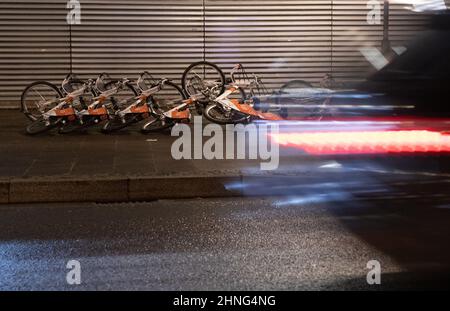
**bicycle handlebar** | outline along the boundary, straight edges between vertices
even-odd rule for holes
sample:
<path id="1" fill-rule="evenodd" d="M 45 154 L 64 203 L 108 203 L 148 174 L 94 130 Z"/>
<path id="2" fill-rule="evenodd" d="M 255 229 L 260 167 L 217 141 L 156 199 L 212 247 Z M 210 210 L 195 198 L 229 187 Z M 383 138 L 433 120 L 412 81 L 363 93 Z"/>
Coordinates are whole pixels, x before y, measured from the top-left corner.
<path id="1" fill-rule="evenodd" d="M 85 93 L 88 89 L 92 88 L 94 82 L 92 79 L 88 79 L 83 85 L 82 87 L 70 93 L 68 93 L 68 96 L 76 97 L 81 95 Z"/>
<path id="2" fill-rule="evenodd" d="M 148 90 L 149 88 L 145 88 L 142 86 L 145 86 L 144 80 L 145 80 L 148 78 L 151 82 L 150 88 L 154 87 L 154 86 L 159 85 L 163 85 L 167 82 L 170 81 L 169 79 L 165 78 L 157 80 L 147 71 L 143 71 L 145 72 L 141 72 L 137 81 L 136 84 L 140 90 L 140 91 L 144 92 Z"/>
<path id="3" fill-rule="evenodd" d="M 232 83 L 237 84 L 254 85 L 258 85 L 260 81 L 259 80 L 258 76 L 256 74 L 252 74 L 252 78 L 250 78 L 248 74 L 246 72 L 242 64 L 238 63 L 233 68 L 230 73 L 230 75 Z M 237 79 L 236 80 L 235 75 L 239 74 L 243 75 L 243 79 Z"/>
<path id="4" fill-rule="evenodd" d="M 69 84 L 70 82 L 74 80 L 77 81 L 81 81 L 75 74 L 71 73 L 70 73 L 67 75 L 66 76 L 61 84 L 61 87 L 63 91 L 67 94 L 71 93 L 72 90 L 70 89 Z"/>
<path id="5" fill-rule="evenodd" d="M 154 79 L 152 75 L 147 71 L 142 71 L 144 72 L 141 72 L 138 79 L 136 83 L 137 87 L 141 90 L 140 91 L 144 92 L 148 89 L 144 89 L 143 84 L 145 85 L 144 81 L 146 80 L 147 76 L 152 81 L 154 81 Z"/>
<path id="6" fill-rule="evenodd" d="M 109 81 L 110 84 L 113 81 L 111 77 L 106 73 L 101 73 L 97 78 L 95 82 L 95 88 L 101 93 L 108 91 L 110 91 L 106 89 L 106 85 L 105 78 L 112 81 Z M 113 84 L 117 85 L 116 88 L 118 89 L 124 85 L 125 84 L 130 82 L 130 80 L 126 78 L 124 78 Z"/>
<path id="7" fill-rule="evenodd" d="M 242 64 L 239 63 L 235 65 L 232 69 L 230 73 L 230 76 L 233 83 L 235 83 L 236 79 L 234 77 L 237 73 L 243 69 L 243 68 Z"/>

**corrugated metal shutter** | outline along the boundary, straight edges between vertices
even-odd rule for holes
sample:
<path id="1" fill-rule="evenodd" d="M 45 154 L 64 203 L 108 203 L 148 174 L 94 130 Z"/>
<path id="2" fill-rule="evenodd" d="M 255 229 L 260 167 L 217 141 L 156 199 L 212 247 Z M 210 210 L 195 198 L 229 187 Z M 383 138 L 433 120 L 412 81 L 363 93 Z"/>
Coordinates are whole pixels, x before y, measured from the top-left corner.
<path id="1" fill-rule="evenodd" d="M 317 84 L 326 73 L 332 73 L 337 82 L 346 83 L 360 80 L 368 74 L 372 67 L 359 51 L 360 47 L 369 46 L 380 47 L 383 36 L 383 25 L 368 25 L 367 20 L 367 0 L 314 0 L 310 1 L 300 0 L 263 0 L 248 0 L 244 2 L 236 0 L 206 0 L 206 16 L 207 56 L 208 60 L 218 63 L 229 71 L 234 63 L 243 62 L 249 70 L 263 77 L 269 88 L 276 89 L 291 79 L 302 79 Z M 404 9 L 402 5 L 392 5 L 390 14 L 391 28 L 390 36 L 394 46 L 403 44 L 419 31 L 423 29 L 426 20 L 417 14 Z"/>
<path id="2" fill-rule="evenodd" d="M 323 72 L 329 71 L 331 64 L 331 53 L 330 46 L 331 34 L 330 30 L 331 12 L 331 2 L 322 0 L 304 1 L 276 1 L 258 0 L 236 1 L 206 0 L 206 13 L 207 59 L 220 65 L 228 71 L 237 62 L 243 63 L 249 72 L 254 72 L 262 76 L 268 87 L 276 87 L 282 83 L 300 77 L 307 80 L 316 80 L 323 76 Z"/>
<path id="3" fill-rule="evenodd" d="M 62 77 L 69 71 L 69 28 L 66 22 L 66 0 L 47 0 L 43 1 L 27 0 L 6 1 L 2 0 L 0 4 L 0 107 L 11 106 L 18 106 L 20 95 L 25 85 L 36 80 L 49 80 L 55 82 L 60 82 Z"/>
<path id="4" fill-rule="evenodd" d="M 293 79 L 302 79 L 316 83 L 327 73 L 332 72 L 337 79 L 345 82 L 359 80 L 368 73 L 371 67 L 358 50 L 362 46 L 380 46 L 382 37 L 382 25 L 370 25 L 366 24 L 367 0 L 226 0 L 82 0 L 82 24 L 72 26 L 73 71 L 85 78 L 94 76 L 101 72 L 108 72 L 113 76 L 135 78 L 140 71 L 147 70 L 160 77 L 166 76 L 179 82 L 182 72 L 190 63 L 204 59 L 218 63 L 227 73 L 236 62 L 243 62 L 249 70 L 262 76 L 269 87 L 276 89 L 282 84 Z M 42 79 L 59 82 L 69 70 L 69 27 L 66 23 L 66 0 L 29 0 L 1 1 L 0 10 L 0 107 L 12 104 L 17 106 L 22 88 L 31 81 Z M 391 38 L 393 45 L 401 45 L 423 27 L 425 22 L 423 18 L 396 5 L 391 10 Z M 206 52 L 203 48 L 203 22 L 205 22 Z"/>
<path id="5" fill-rule="evenodd" d="M 166 1 L 132 0 L 81 0 L 81 25 L 72 25 L 72 34 L 73 72 L 84 78 L 93 77 L 102 72 L 108 72 L 114 77 L 123 77 L 136 78 L 140 71 L 147 70 L 157 77 L 165 76 L 174 79 L 178 82 L 184 69 L 191 63 L 203 59 L 203 0 L 170 0 Z M 0 2 L 0 107 L 18 105 L 23 88 L 32 81 L 43 79 L 59 83 L 70 70 L 69 27 L 66 22 L 67 13 L 66 0 L 35 0 L 5 1 Z"/>
<path id="6" fill-rule="evenodd" d="M 178 84 L 183 71 L 189 64 L 202 58 L 203 52 L 203 29 L 202 0 L 168 0 L 164 1 L 134 0 L 84 0 L 82 4 L 82 24 L 73 26 L 73 71 L 83 77 L 91 77 L 102 72 L 107 72 L 114 77 L 121 77 L 136 78 L 139 72 L 147 70 L 156 77 L 166 77 L 175 79 Z"/>
<path id="7" fill-rule="evenodd" d="M 345 83 L 360 80 L 376 69 L 363 57 L 360 51 L 361 47 L 377 47 L 380 51 L 383 38 L 383 5 L 382 9 L 381 24 L 377 25 L 371 25 L 367 23 L 367 14 L 369 10 L 367 7 L 367 1 L 363 0 L 335 0 L 333 3 L 333 68 L 333 75 L 337 81 Z M 389 18 L 389 37 L 392 47 L 404 46 L 410 40 L 425 28 L 428 19 L 425 15 L 416 13 L 405 9 L 405 5 L 397 4 L 391 4 Z M 383 0 L 379 2 L 383 4 Z"/>

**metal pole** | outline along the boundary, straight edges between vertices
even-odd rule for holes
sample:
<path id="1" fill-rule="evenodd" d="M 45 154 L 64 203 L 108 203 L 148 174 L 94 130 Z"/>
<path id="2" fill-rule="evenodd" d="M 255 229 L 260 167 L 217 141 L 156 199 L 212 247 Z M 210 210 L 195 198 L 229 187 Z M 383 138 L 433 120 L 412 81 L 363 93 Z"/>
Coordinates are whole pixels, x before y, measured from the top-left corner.
<path id="1" fill-rule="evenodd" d="M 70 22 L 69 24 L 69 53 L 70 61 L 69 59 L 70 65 L 70 74 L 74 73 L 73 72 L 73 68 L 72 53 L 72 26 Z"/>
<path id="2" fill-rule="evenodd" d="M 206 61 L 206 7 L 205 0 L 202 1 L 203 9 L 203 44 L 203 61 Z"/>
<path id="3" fill-rule="evenodd" d="M 203 9 L 203 60 L 205 63 L 206 59 L 206 5 L 205 0 L 202 1 Z M 206 79 L 206 68 L 204 64 L 203 67 L 203 79 Z"/>
<path id="4" fill-rule="evenodd" d="M 331 56 L 331 70 L 330 74 L 331 78 L 331 84 L 333 80 L 334 82 L 334 2 L 335 1 L 331 0 Z M 332 87 L 333 87 L 332 83 L 331 86 Z"/>
<path id="5" fill-rule="evenodd" d="M 384 8 L 383 21 L 384 19 L 383 28 L 383 33 L 382 50 L 383 54 L 387 55 L 386 54 L 391 52 L 391 46 L 389 38 L 389 13 L 390 15 L 389 1 L 384 1 Z"/>

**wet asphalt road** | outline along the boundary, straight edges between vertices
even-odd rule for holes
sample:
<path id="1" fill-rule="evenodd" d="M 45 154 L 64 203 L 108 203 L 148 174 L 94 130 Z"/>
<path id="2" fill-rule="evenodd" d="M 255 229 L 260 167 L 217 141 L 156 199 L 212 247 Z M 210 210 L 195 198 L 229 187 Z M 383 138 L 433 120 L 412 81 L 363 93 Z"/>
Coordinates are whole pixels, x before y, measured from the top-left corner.
<path id="1" fill-rule="evenodd" d="M 410 289 L 449 288 L 450 254 L 450 211 L 449 198 L 435 198 L 382 200 L 360 199 L 351 201 L 284 204 L 282 198 L 191 200 L 187 201 L 163 201 L 129 204 L 73 204 L 1 206 L 0 229 L 0 290 L 285 290 Z M 369 286 L 366 281 L 367 262 L 374 259 L 381 263 L 383 284 Z M 73 258 L 81 263 L 81 285 L 67 285 L 66 280 L 66 263 Z"/>

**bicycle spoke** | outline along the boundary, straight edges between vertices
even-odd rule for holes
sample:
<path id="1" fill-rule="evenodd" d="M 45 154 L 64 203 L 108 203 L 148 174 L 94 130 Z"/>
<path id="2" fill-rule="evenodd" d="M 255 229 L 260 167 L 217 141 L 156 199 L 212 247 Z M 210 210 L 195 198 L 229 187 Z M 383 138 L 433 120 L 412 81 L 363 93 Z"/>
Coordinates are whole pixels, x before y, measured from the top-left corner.
<path id="1" fill-rule="evenodd" d="M 33 89 L 34 92 L 38 94 L 38 96 L 39 96 L 45 101 L 47 101 L 47 99 L 43 97 L 40 93 L 41 92 L 36 91 L 38 90 Z"/>
<path id="2" fill-rule="evenodd" d="M 193 70 L 192 72 L 194 76 L 198 77 L 198 78 L 202 79 L 200 75 L 198 74 Z"/>

